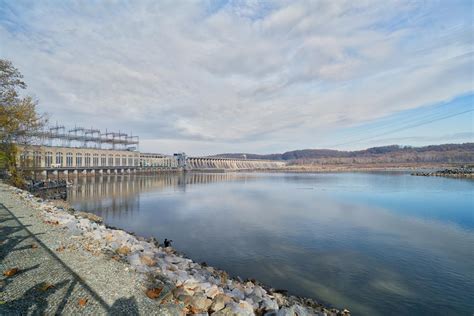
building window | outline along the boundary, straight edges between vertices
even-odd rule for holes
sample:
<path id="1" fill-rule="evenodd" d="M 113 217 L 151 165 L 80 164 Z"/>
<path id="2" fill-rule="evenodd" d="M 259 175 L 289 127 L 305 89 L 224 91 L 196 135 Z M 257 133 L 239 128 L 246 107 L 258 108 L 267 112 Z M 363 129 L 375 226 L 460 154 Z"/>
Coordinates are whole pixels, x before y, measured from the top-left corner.
<path id="1" fill-rule="evenodd" d="M 63 154 L 61 152 L 57 152 L 56 155 L 56 165 L 60 167 L 62 167 L 63 163 Z"/>
<path id="2" fill-rule="evenodd" d="M 76 156 L 76 167 L 81 167 L 82 165 L 82 155 L 81 153 L 77 153 Z"/>
<path id="3" fill-rule="evenodd" d="M 120 166 L 121 165 L 120 162 L 120 156 L 117 155 L 115 159 L 115 166 Z"/>
<path id="4" fill-rule="evenodd" d="M 26 152 L 22 152 L 20 156 L 20 166 L 22 167 L 26 167 L 30 164 L 28 163 L 29 157 L 29 152 L 25 151 Z"/>
<path id="5" fill-rule="evenodd" d="M 52 152 L 46 152 L 45 155 L 45 166 L 47 167 L 51 167 L 52 161 Z"/>
<path id="6" fill-rule="evenodd" d="M 34 161 L 33 162 L 35 167 L 40 167 L 41 165 L 41 159 L 42 161 L 41 153 L 39 152 L 35 152 L 33 153 L 34 159 L 33 157 Z"/>
<path id="7" fill-rule="evenodd" d="M 85 166 L 87 167 L 91 166 L 91 155 L 90 153 L 86 153 L 85 156 Z"/>
<path id="8" fill-rule="evenodd" d="M 93 154 L 93 166 L 98 166 L 99 162 L 99 159 L 98 154 Z"/>
<path id="9" fill-rule="evenodd" d="M 125 155 L 123 156 L 122 157 L 122 166 L 126 166 L 127 164 L 127 159 Z"/>
<path id="10" fill-rule="evenodd" d="M 113 166 L 114 165 L 114 161 L 113 156 L 109 156 L 108 160 L 108 164 L 109 166 Z"/>
<path id="11" fill-rule="evenodd" d="M 66 154 L 66 166 L 68 167 L 72 167 L 73 165 L 73 154 L 69 152 L 69 153 Z"/>
<path id="12" fill-rule="evenodd" d="M 100 165 L 102 166 L 106 166 L 107 164 L 107 158 L 105 154 L 102 154 L 101 157 L 101 161 Z"/>

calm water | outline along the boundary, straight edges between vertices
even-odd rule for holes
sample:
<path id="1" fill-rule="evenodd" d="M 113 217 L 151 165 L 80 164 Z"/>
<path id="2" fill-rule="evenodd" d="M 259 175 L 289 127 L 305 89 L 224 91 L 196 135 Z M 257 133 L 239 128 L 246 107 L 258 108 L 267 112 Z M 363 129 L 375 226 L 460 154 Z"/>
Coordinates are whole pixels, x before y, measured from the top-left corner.
<path id="1" fill-rule="evenodd" d="M 154 236 L 160 240 L 171 238 L 175 247 L 196 261 L 207 263 L 244 278 L 255 278 L 276 288 L 284 288 L 297 295 L 309 296 L 339 307 L 347 307 L 356 315 L 408 314 L 413 315 L 473 315 L 474 308 L 474 181 L 431 177 L 415 177 L 405 174 L 395 173 L 279 174 L 232 173 L 228 174 L 201 174 L 140 176 L 134 175 L 79 179 L 78 186 L 71 189 L 69 199 L 75 207 L 93 212 L 105 218 L 106 223 L 149 237 Z"/>

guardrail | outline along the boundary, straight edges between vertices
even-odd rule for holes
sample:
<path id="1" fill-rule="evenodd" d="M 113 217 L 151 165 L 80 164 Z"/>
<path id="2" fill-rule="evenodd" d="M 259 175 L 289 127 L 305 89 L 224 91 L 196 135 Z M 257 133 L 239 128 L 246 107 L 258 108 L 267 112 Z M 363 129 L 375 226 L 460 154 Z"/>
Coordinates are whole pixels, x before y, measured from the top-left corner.
<path id="1" fill-rule="evenodd" d="M 51 180 L 47 181 L 33 181 L 27 185 L 27 190 L 34 195 L 40 197 L 44 199 L 61 199 L 65 200 L 67 197 L 67 184 L 66 180 Z"/>

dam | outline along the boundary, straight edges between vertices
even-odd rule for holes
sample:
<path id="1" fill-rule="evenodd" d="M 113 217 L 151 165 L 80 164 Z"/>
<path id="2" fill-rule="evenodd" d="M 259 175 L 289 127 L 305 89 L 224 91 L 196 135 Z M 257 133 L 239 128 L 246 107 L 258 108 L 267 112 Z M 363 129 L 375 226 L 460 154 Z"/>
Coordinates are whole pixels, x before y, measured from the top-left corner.
<path id="1" fill-rule="evenodd" d="M 215 157 L 190 157 L 183 153 L 176 153 L 172 155 L 142 152 L 139 151 L 139 137 L 120 132 L 101 131 L 93 128 L 88 129 L 77 127 L 66 131 L 65 127 L 57 125 L 31 137 L 35 140 L 33 145 L 18 145 L 17 165 L 24 170 L 39 172 L 43 175 L 54 174 L 114 174 L 161 171 L 166 170 L 172 171 L 215 170 L 256 170 L 275 169 L 285 166 L 285 162 L 281 161 L 262 160 L 241 158 L 242 159 Z"/>

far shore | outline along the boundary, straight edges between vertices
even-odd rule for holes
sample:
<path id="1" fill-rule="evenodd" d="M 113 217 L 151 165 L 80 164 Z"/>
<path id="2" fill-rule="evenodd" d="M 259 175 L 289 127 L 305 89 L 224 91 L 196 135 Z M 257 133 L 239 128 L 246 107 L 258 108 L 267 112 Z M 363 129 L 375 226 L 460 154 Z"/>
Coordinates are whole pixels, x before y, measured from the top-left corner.
<path id="1" fill-rule="evenodd" d="M 275 169 L 255 170 L 250 170 L 256 172 L 271 172 L 294 173 L 323 173 L 346 172 L 404 172 L 427 171 L 435 171 L 445 169 L 458 168 L 465 165 L 462 163 L 450 163 L 452 164 L 444 163 L 443 164 L 437 163 L 399 163 L 393 164 L 383 163 L 375 164 L 290 164 L 284 167 Z M 248 170 L 227 170 L 230 171 L 250 171 Z"/>

